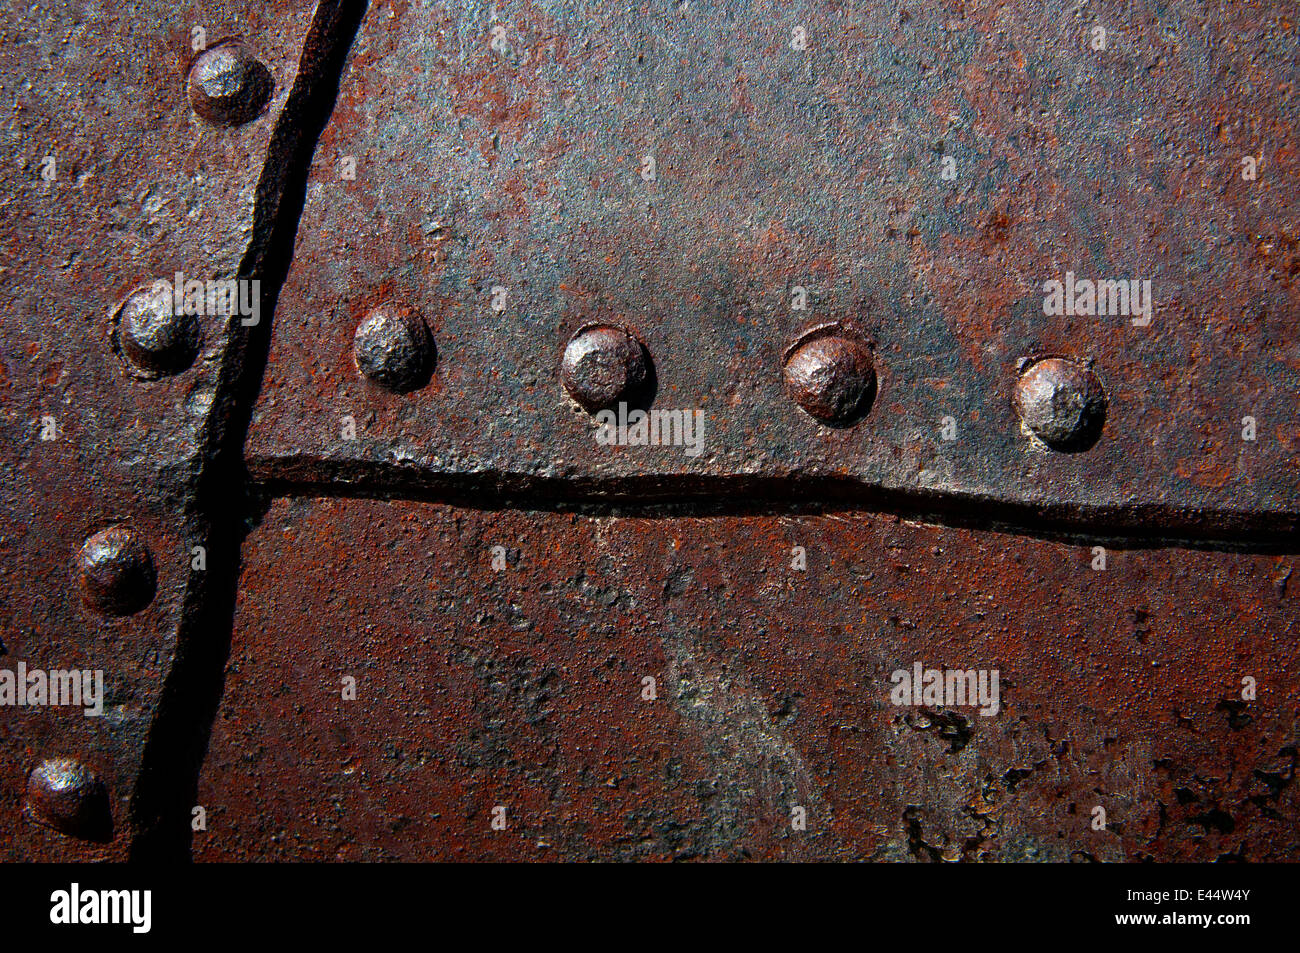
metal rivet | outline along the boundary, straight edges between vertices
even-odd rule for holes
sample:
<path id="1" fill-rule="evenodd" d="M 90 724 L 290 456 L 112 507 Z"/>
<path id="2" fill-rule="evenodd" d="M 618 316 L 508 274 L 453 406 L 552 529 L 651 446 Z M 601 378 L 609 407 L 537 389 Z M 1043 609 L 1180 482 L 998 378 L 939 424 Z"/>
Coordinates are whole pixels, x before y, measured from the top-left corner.
<path id="1" fill-rule="evenodd" d="M 191 365 L 200 348 L 202 335 L 197 317 L 175 310 L 171 286 L 160 283 L 156 285 L 141 285 L 126 299 L 113 316 L 113 338 L 115 345 L 138 377 L 153 378 L 178 373 Z"/>
<path id="2" fill-rule="evenodd" d="M 26 814 L 32 820 L 81 839 L 106 840 L 111 836 L 111 812 L 106 788 L 89 768 L 72 758 L 54 758 L 43 761 L 28 776 Z"/>
<path id="3" fill-rule="evenodd" d="M 642 396 L 649 376 L 647 354 L 643 345 L 623 328 L 606 325 L 592 325 L 580 329 L 568 342 L 563 356 L 561 370 L 564 386 L 572 398 L 589 411 L 612 407 L 621 401 L 633 402 Z"/>
<path id="4" fill-rule="evenodd" d="M 201 118 L 215 125 L 231 126 L 244 124 L 258 117 L 269 100 L 274 82 L 267 67 L 242 43 L 230 42 L 210 48 L 197 57 L 191 67 L 188 79 L 188 94 L 192 108 Z"/>
<path id="5" fill-rule="evenodd" d="M 435 350 L 431 336 L 423 319 L 413 309 L 397 306 L 381 306 L 368 311 L 362 318 L 355 331 L 353 341 L 354 360 L 360 374 L 377 385 L 398 394 L 420 389 L 429 381 L 435 362 Z"/>
<path id="6" fill-rule="evenodd" d="M 130 615 L 142 609 L 152 601 L 156 590 L 156 580 L 152 558 L 148 548 L 138 534 L 126 526 L 113 526 L 92 535 L 84 543 L 76 557 L 77 581 L 83 603 L 90 609 L 104 614 L 118 616 Z"/>
<path id="7" fill-rule="evenodd" d="M 1025 427 L 1036 437 L 1052 449 L 1070 452 L 1086 449 L 1096 442 L 1105 420 L 1106 398 L 1102 385 L 1091 369 L 1075 361 L 1052 357 L 1031 362 L 1024 366 L 1014 389 L 1013 406 Z"/>
<path id="8" fill-rule="evenodd" d="M 876 380 L 871 350 L 864 340 L 847 333 L 836 324 L 807 332 L 787 350 L 783 370 L 783 380 L 787 393 L 808 413 L 819 420 L 840 425 L 849 424 L 866 414 L 874 397 Z"/>

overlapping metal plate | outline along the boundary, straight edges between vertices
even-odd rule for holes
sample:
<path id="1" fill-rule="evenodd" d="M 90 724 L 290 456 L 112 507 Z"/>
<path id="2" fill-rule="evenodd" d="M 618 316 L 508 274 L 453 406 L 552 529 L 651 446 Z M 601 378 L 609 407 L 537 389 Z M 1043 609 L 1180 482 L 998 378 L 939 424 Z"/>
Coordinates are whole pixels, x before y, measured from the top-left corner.
<path id="1" fill-rule="evenodd" d="M 256 475 L 432 486 L 450 479 L 544 490 L 551 480 L 639 498 L 725 484 L 779 496 L 792 485 L 872 499 L 913 499 L 961 510 L 976 504 L 1095 526 L 1098 521 L 1210 534 L 1240 526 L 1281 532 L 1296 525 L 1300 359 L 1296 341 L 1296 73 L 1300 58 L 1293 20 L 1281 6 L 962 4 L 930 5 L 731 2 L 699 4 L 441 3 L 371 5 L 342 79 L 339 103 L 320 144 L 247 452 Z M 559 386 L 559 355 L 571 332 L 592 321 L 620 324 L 641 335 L 654 362 L 658 408 L 704 411 L 704 452 L 609 452 Z M 821 429 L 781 392 L 781 354 L 806 326 L 852 321 L 875 343 L 879 393 L 868 419 L 853 429 Z M 1010 405 L 1019 360 L 1047 353 L 1094 361 L 1111 403 L 1102 440 L 1087 454 L 1040 455 L 1022 435 Z M 436 337 L 439 366 L 426 390 L 390 397 L 357 376 L 351 334 L 366 308 L 388 300 L 421 311 Z M 1077 277 L 1150 281 L 1153 307 L 1147 327 L 1128 316 L 1045 316 L 1043 284 Z M 1256 180 L 1242 180 L 1245 156 L 1261 157 Z M 1258 440 L 1240 439 L 1245 416 L 1257 420 Z M 341 439 L 343 417 L 359 422 L 356 440 Z M 1093 50 L 1094 27 L 1106 29 L 1106 50 Z M 798 287 L 808 290 L 806 310 L 793 310 Z M 942 439 L 949 416 L 958 439 Z"/>
<path id="2" fill-rule="evenodd" d="M 316 10 L 313 3 L 138 3 L 94 10 L 67 3 L 6 4 L 0 38 L 0 123 L 6 167 L 0 186 L 2 264 L 0 268 L 0 426 L 3 430 L 0 495 L 0 668 L 102 671 L 106 696 L 103 716 L 87 719 L 80 707 L 6 707 L 0 714 L 0 858 L 122 858 L 132 840 L 131 806 L 146 741 L 177 647 L 184 608 L 203 583 L 191 568 L 207 540 L 207 520 L 194 506 L 202 470 L 219 429 L 223 364 L 238 362 L 227 346 L 244 321 L 240 315 L 198 315 L 202 343 L 189 368 L 154 380 L 142 380 L 112 346 L 114 313 L 133 289 L 178 273 L 199 281 L 250 276 L 277 210 L 283 169 L 262 177 Z M 261 117 L 237 127 L 214 127 L 193 114 L 186 92 L 187 67 L 206 46 L 245 36 L 275 82 Z M 129 525 L 149 549 L 156 574 L 156 594 L 145 609 L 124 617 L 104 616 L 81 605 L 74 559 L 87 536 L 113 525 Z M 38 762 L 71 757 L 95 772 L 107 793 L 112 829 L 84 842 L 23 818 L 29 775 Z M 230 563 L 236 555 L 229 550 L 197 560 Z"/>
<path id="3" fill-rule="evenodd" d="M 211 823 L 192 840 L 198 859 L 506 859 L 1295 860 L 1297 660 L 1294 558 L 1160 549 L 1113 551 L 1103 572 L 1085 547 L 846 514 L 680 516 L 470 510 L 433 504 L 337 499 L 290 499 L 273 503 L 248 541 L 224 695 L 197 795 Z M 923 667 L 999 670 L 998 707 L 892 704 L 893 674 Z M 1245 676 L 1257 679 L 1257 701 L 1240 701 Z M 795 809 L 805 810 L 806 831 L 793 828 Z M 1105 809 L 1105 829 L 1092 828 L 1097 806 Z"/>

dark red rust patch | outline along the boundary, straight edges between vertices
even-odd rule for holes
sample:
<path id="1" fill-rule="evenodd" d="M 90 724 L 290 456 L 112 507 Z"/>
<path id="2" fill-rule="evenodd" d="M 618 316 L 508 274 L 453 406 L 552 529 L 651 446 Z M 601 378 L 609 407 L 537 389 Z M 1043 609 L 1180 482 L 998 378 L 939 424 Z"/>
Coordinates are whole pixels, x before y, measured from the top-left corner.
<path id="1" fill-rule="evenodd" d="M 1296 604 L 1270 581 L 1294 568 L 1295 558 L 1165 550 L 1113 550 L 1101 572 L 1089 547 L 909 524 L 873 515 L 635 518 L 512 511 L 488 512 L 394 501 L 281 499 L 247 542 L 226 690 L 198 788 L 210 825 L 192 840 L 198 859 L 771 859 L 1296 860 Z M 971 708 L 891 706 L 892 671 L 925 665 L 1000 670 L 1000 714 L 983 718 Z M 1243 676 L 1258 680 L 1258 701 L 1241 702 Z M 791 831 L 792 807 L 807 808 L 808 831 Z M 1094 806 L 1106 808 L 1108 830 L 1091 830 Z M 793 546 L 806 548 L 807 570 L 791 569 Z M 357 700 L 342 700 L 343 677 L 356 678 Z M 492 830 L 494 807 L 505 806 L 508 829 Z M 658 699 L 642 700 L 646 677 L 656 679 Z"/>

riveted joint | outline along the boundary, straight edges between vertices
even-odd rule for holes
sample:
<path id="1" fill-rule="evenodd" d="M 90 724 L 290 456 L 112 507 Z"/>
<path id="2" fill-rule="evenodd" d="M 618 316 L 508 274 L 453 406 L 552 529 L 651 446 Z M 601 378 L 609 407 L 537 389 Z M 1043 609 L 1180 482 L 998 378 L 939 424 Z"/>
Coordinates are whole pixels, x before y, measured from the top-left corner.
<path id="1" fill-rule="evenodd" d="M 876 390 L 876 375 L 871 347 L 864 338 L 839 323 L 830 323 L 807 330 L 785 352 L 783 364 L 783 381 L 786 392 L 804 411 L 824 423 L 845 426 L 858 422 L 869 412 Z"/>
<path id="2" fill-rule="evenodd" d="M 150 380 L 179 373 L 191 366 L 202 345 L 202 331 L 196 316 L 176 307 L 175 293 L 170 285 L 162 282 L 152 285 L 141 285 L 134 290 L 113 314 L 109 342 L 123 359 L 134 377 Z"/>
<path id="3" fill-rule="evenodd" d="M 229 40 L 210 47 L 196 58 L 190 68 L 187 84 L 190 103 L 195 113 L 208 123 L 220 126 L 238 126 L 252 121 L 260 115 L 269 101 L 274 84 L 270 71 L 241 40 Z"/>
<path id="4" fill-rule="evenodd" d="M 1013 395 L 1013 406 L 1025 430 L 1035 439 L 1052 450 L 1063 452 L 1080 452 L 1093 446 L 1099 438 L 1105 421 L 1107 406 L 1105 390 L 1089 363 L 1069 358 L 1051 356 L 1039 358 L 1022 359 Z"/>
<path id="5" fill-rule="evenodd" d="M 620 402 L 635 403 L 646 395 L 651 375 L 649 354 L 644 345 L 626 329 L 612 325 L 592 324 L 580 328 L 568 342 L 562 360 L 561 371 L 564 388 L 574 400 L 589 412 L 612 407 Z"/>
<path id="6" fill-rule="evenodd" d="M 106 786 L 89 767 L 72 758 L 60 757 L 44 760 L 32 770 L 28 778 L 24 812 L 31 821 L 84 840 L 107 841 L 112 837 L 111 807 Z"/>
<path id="7" fill-rule="evenodd" d="M 140 611 L 152 601 L 156 591 L 156 577 L 151 554 L 143 539 L 129 527 L 117 525 L 92 534 L 84 543 L 76 556 L 75 565 L 77 584 L 84 605 L 97 613 L 110 616 L 126 616 Z"/>
<path id="8" fill-rule="evenodd" d="M 436 363 L 436 351 L 432 337 L 424 320 L 414 309 L 399 305 L 384 305 L 365 312 L 356 328 L 353 339 L 353 355 L 357 369 L 367 380 L 384 389 L 396 393 L 407 393 L 424 387 L 430 379 Z"/>

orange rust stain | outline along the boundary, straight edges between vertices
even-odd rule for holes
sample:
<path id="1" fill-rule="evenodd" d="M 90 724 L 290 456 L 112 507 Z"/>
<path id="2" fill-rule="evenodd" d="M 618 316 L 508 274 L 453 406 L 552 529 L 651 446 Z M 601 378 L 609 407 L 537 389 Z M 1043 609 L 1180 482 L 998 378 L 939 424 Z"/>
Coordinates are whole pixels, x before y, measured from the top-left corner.
<path id="1" fill-rule="evenodd" d="M 1222 463 L 1216 463 L 1213 451 L 1207 451 L 1206 455 L 1194 461 L 1181 460 L 1176 464 L 1175 469 L 1179 476 L 1197 486 L 1209 489 L 1219 489 L 1226 485 L 1232 477 L 1232 471 Z"/>

